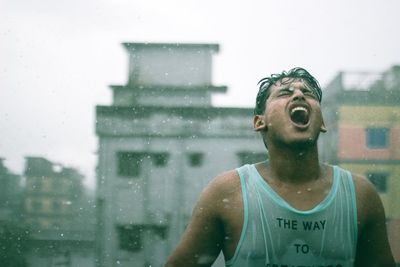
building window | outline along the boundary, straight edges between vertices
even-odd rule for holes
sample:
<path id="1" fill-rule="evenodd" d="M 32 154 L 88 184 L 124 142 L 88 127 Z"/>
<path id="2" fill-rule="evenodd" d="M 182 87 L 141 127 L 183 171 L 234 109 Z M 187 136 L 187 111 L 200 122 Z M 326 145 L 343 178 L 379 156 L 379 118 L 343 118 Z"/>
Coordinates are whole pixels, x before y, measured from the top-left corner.
<path id="1" fill-rule="evenodd" d="M 52 190 L 55 191 L 62 192 L 64 187 L 63 184 L 62 180 L 58 178 L 56 178 L 52 180 Z"/>
<path id="2" fill-rule="evenodd" d="M 119 176 L 126 177 L 137 177 L 140 175 L 141 171 L 141 167 L 143 160 L 143 153 L 131 152 L 118 152 L 117 155 L 117 166 L 118 170 L 117 171 Z"/>
<path id="3" fill-rule="evenodd" d="M 191 153 L 188 155 L 189 165 L 193 167 L 198 167 L 202 165 L 203 164 L 204 156 L 202 153 L 195 152 L 197 153 Z"/>
<path id="4" fill-rule="evenodd" d="M 162 167 L 166 165 L 168 160 L 168 154 L 166 153 L 154 153 L 153 156 L 153 162 L 155 166 Z"/>
<path id="5" fill-rule="evenodd" d="M 31 206 L 34 211 L 41 211 L 42 209 L 42 202 L 39 200 L 32 200 L 31 202 Z"/>
<path id="6" fill-rule="evenodd" d="M 134 252 L 138 251 L 142 249 L 142 234 L 144 229 L 142 225 L 118 225 L 117 228 L 118 235 L 119 241 L 119 249 Z"/>
<path id="7" fill-rule="evenodd" d="M 62 206 L 59 200 L 54 200 L 52 203 L 52 208 L 54 212 L 61 212 Z"/>
<path id="8" fill-rule="evenodd" d="M 383 193 L 387 191 L 387 182 L 388 174 L 386 173 L 374 172 L 372 172 L 367 174 L 368 179 L 369 179 L 379 193 Z"/>
<path id="9" fill-rule="evenodd" d="M 243 151 L 245 152 L 241 152 L 237 153 L 238 157 L 239 157 L 240 165 L 251 164 L 267 160 L 268 158 L 268 157 L 267 153 L 259 153 L 251 152 Z"/>
<path id="10" fill-rule="evenodd" d="M 165 240 L 167 236 L 167 228 L 168 227 L 164 226 L 153 225 L 151 228 L 154 234 L 155 235 L 159 236 L 162 240 Z"/>
<path id="11" fill-rule="evenodd" d="M 368 128 L 366 129 L 366 133 L 367 147 L 370 148 L 376 149 L 379 148 L 387 148 L 389 145 L 389 129 L 387 128 Z"/>
<path id="12" fill-rule="evenodd" d="M 42 187 L 42 182 L 41 178 L 34 178 L 36 179 L 32 179 L 32 186 L 31 191 L 35 191 L 37 192 L 41 191 Z"/>

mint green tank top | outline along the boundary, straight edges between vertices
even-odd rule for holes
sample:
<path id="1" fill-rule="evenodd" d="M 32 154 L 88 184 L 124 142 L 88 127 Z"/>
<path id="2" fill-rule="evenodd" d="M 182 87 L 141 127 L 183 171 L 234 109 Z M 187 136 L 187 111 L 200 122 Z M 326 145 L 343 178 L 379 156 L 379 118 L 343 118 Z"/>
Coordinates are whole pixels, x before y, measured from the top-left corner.
<path id="1" fill-rule="evenodd" d="M 233 257 L 226 262 L 226 266 L 233 267 L 341 267 L 354 266 L 357 238 L 357 214 L 355 190 L 351 174 L 347 171 L 333 165 L 333 182 L 330 191 L 324 200 L 310 210 L 303 211 L 295 209 L 276 193 L 260 175 L 254 165 L 245 165 L 237 169 L 242 189 L 244 212 L 244 220 L 240 239 Z"/>

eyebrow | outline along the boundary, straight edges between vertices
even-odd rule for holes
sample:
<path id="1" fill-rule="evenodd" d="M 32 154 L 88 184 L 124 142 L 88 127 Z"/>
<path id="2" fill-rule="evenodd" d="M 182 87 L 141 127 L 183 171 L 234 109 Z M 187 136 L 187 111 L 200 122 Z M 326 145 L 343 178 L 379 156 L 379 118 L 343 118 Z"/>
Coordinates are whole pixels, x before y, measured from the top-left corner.
<path id="1" fill-rule="evenodd" d="M 303 85 L 299 88 L 297 88 L 303 92 L 309 92 L 313 94 L 317 99 L 318 97 L 318 96 L 315 90 L 315 89 L 311 88 L 313 87 L 307 84 L 308 83 L 303 83 Z M 291 84 L 284 85 L 286 84 L 280 85 L 283 86 L 279 88 L 275 91 L 277 95 L 278 94 L 285 91 L 294 92 L 289 88 L 295 88 L 289 85 Z M 266 98 L 267 100 L 271 94 L 271 91 L 270 91 Z"/>
<path id="2" fill-rule="evenodd" d="M 303 82 L 301 87 L 298 89 L 302 90 L 306 89 L 307 90 L 314 92 L 314 90 L 312 86 L 308 84 Z M 292 84 L 281 84 L 282 87 L 279 89 L 277 90 L 287 90 L 291 88 L 292 87 L 294 87 L 290 85 Z"/>

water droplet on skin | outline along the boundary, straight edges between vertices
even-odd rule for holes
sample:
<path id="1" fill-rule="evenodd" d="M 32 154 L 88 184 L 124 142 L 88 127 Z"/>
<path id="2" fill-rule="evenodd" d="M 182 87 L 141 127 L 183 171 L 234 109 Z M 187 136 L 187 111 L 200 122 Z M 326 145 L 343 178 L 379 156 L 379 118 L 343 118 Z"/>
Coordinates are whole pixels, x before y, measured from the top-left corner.
<path id="1" fill-rule="evenodd" d="M 213 261 L 213 257 L 210 256 L 206 254 L 201 255 L 198 259 L 197 262 L 202 265 L 211 263 Z"/>

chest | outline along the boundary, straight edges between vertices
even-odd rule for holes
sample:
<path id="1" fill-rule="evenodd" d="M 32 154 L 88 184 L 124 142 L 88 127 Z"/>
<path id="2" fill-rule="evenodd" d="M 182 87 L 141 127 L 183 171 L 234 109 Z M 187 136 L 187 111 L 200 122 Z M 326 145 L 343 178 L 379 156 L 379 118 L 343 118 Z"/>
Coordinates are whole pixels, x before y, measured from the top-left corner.
<path id="1" fill-rule="evenodd" d="M 348 222 L 354 221 L 352 210 L 336 209 L 335 205 L 317 212 L 307 213 L 294 213 L 290 210 L 274 203 L 259 202 L 255 196 L 249 194 L 246 206 L 241 205 L 241 210 L 244 215 L 237 214 L 236 217 L 230 217 L 230 224 L 226 227 L 229 238 L 225 241 L 224 252 L 226 259 L 231 259 L 239 247 L 237 256 L 238 261 L 246 259 L 253 264 L 259 261 L 283 265 L 296 263 L 309 264 L 317 262 L 327 262 L 331 264 L 345 266 L 343 262 L 351 261 L 355 256 L 356 229 L 353 224 Z"/>
<path id="2" fill-rule="evenodd" d="M 331 183 L 327 183 L 323 184 L 310 186 L 288 186 L 284 185 L 284 186 L 271 185 L 271 187 L 276 194 L 278 198 L 285 202 L 292 207 L 297 210 L 304 211 L 311 210 L 319 204 L 325 199 L 326 199 L 330 191 Z"/>
<path id="3" fill-rule="evenodd" d="M 302 247 L 305 252 L 321 254 L 317 249 L 324 248 L 323 253 L 332 257 L 343 254 L 347 250 L 352 251 L 351 246 L 355 241 L 355 236 L 357 229 L 353 227 L 354 223 L 349 224 L 348 222 L 355 222 L 354 210 L 346 210 L 339 206 L 347 207 L 349 203 L 338 205 L 345 202 L 334 202 L 334 198 L 330 194 L 332 182 L 315 186 L 309 190 L 305 187 L 271 187 L 278 198 L 300 213 L 293 217 L 293 210 L 282 208 L 273 198 L 259 198 L 260 193 L 248 192 L 244 204 L 241 192 L 232 200 L 224 213 L 224 223 L 225 237 L 223 250 L 226 259 L 232 258 L 239 244 L 248 243 L 242 248 L 241 252 L 255 257 L 259 254 L 265 257 L 266 246 L 273 249 L 278 257 L 284 257 L 285 253 L 291 257 L 293 251 L 298 252 Z M 331 205 L 339 208 L 327 208 L 324 213 L 320 213 L 316 216 L 307 213 L 321 204 Z M 340 249 L 343 244 L 349 244 Z M 340 241 L 335 243 L 331 240 Z"/>

